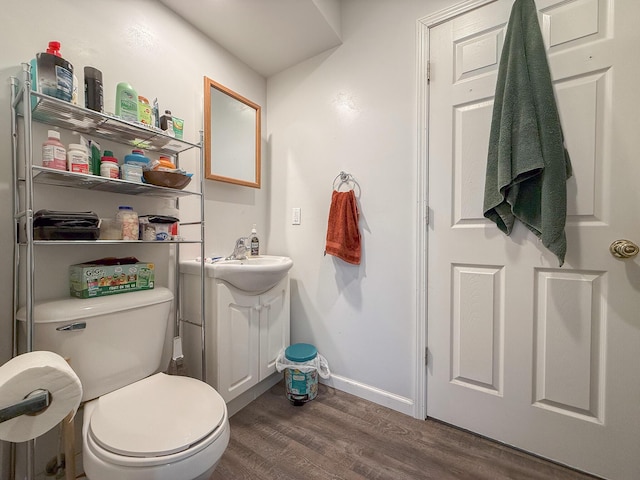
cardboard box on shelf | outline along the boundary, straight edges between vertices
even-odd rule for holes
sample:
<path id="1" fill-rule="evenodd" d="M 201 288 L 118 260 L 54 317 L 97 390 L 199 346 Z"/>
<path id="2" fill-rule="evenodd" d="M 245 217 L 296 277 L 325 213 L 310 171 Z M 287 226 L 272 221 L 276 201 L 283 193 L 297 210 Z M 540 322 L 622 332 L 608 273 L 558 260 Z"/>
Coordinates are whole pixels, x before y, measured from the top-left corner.
<path id="1" fill-rule="evenodd" d="M 73 265 L 69 266 L 70 288 L 71 296 L 82 298 L 89 298 L 150 289 L 154 288 L 154 264 L 143 262 L 127 263 L 112 265 L 105 265 L 97 261 Z"/>

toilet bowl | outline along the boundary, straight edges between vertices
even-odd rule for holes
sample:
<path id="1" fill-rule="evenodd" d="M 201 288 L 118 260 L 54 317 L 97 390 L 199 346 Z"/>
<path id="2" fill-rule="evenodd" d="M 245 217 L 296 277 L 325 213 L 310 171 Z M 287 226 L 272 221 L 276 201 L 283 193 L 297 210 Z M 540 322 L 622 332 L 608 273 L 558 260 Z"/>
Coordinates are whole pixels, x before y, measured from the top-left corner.
<path id="1" fill-rule="evenodd" d="M 84 411 L 82 429 L 83 466 L 89 480 L 208 480 L 229 442 L 230 430 L 226 405 L 222 397 L 207 383 L 192 378 L 156 373 L 160 366 L 173 295 L 169 289 L 158 287 L 152 290 L 88 299 L 71 298 L 35 304 L 33 312 L 35 334 L 34 349 L 52 351 L 66 358 L 80 379 L 83 389 Z M 17 315 L 23 334 L 25 329 L 25 312 L 23 308 Z"/>
<path id="2" fill-rule="evenodd" d="M 114 479 L 123 480 L 175 480 L 179 479 L 198 480 L 208 480 L 220 459 L 229 441 L 230 431 L 225 402 L 215 390 L 205 383 L 186 377 L 171 376 L 159 373 L 145 379 L 117 390 L 85 404 L 83 420 L 83 461 L 85 472 L 90 480 Z M 186 405 L 184 399 L 199 400 Z"/>

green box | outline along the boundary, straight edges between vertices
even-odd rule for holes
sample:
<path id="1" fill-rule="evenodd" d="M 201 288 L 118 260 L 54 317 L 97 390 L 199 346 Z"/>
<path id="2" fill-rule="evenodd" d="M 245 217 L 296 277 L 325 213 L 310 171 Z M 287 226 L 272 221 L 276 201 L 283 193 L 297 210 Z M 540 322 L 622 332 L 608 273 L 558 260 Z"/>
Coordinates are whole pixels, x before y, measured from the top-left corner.
<path id="1" fill-rule="evenodd" d="M 70 294 L 75 297 L 82 298 L 90 298 L 135 291 L 154 289 L 154 263 L 139 262 L 130 264 L 107 266 L 91 263 L 78 264 L 69 266 L 70 286 Z"/>

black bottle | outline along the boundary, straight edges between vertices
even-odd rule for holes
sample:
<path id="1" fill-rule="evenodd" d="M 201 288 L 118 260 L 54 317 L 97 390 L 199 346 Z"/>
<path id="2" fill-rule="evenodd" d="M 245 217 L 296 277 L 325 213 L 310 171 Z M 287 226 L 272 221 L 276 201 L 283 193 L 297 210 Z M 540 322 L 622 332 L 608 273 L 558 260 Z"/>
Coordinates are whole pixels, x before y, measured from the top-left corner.
<path id="1" fill-rule="evenodd" d="M 103 92 L 102 75 L 101 71 L 93 67 L 87 66 L 84 69 L 85 101 L 85 107 L 94 111 L 103 112 Z"/>

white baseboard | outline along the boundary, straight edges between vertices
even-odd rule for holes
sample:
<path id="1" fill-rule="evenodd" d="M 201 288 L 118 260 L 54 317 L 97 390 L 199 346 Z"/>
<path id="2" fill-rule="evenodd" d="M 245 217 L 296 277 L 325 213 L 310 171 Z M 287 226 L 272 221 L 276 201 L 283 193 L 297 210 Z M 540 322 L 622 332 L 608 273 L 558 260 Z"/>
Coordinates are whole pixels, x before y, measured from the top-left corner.
<path id="1" fill-rule="evenodd" d="M 408 398 L 379 389 L 332 373 L 330 379 L 325 379 L 319 378 L 320 383 L 356 396 L 391 409 L 410 416 L 414 416 L 415 412 L 415 402 Z M 227 404 L 228 412 L 230 417 L 242 409 L 258 397 L 269 390 L 282 379 L 282 373 L 274 374 L 232 400 Z"/>
<path id="2" fill-rule="evenodd" d="M 324 379 L 320 378 L 321 383 L 334 388 L 386 407 L 407 415 L 414 416 L 415 412 L 415 402 L 411 399 L 376 388 L 332 373 L 330 379 Z"/>

